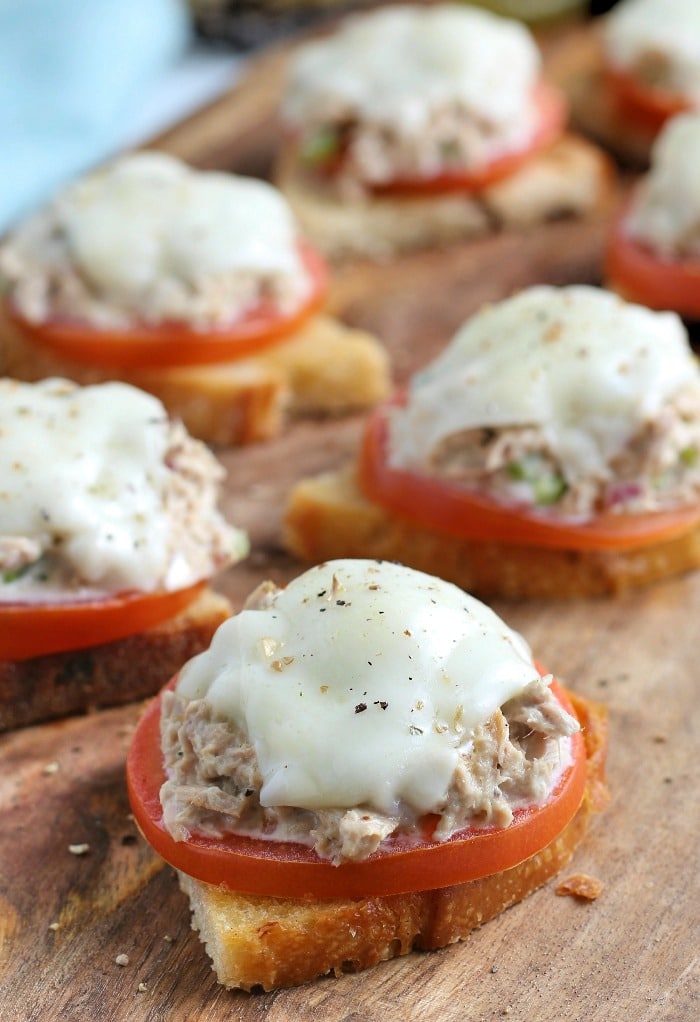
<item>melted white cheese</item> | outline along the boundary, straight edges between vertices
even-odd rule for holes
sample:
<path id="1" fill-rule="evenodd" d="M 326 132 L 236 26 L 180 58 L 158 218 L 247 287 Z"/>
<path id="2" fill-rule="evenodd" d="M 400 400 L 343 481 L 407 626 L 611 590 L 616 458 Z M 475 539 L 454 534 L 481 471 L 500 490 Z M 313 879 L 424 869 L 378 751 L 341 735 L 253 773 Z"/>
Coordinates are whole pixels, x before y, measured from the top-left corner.
<path id="1" fill-rule="evenodd" d="M 220 626 L 209 650 L 189 662 L 181 672 L 176 690 L 187 699 L 205 698 L 217 712 L 234 721 L 252 740 L 262 775 L 261 803 L 265 806 L 289 806 L 312 809 L 369 805 L 389 813 L 404 801 L 421 814 L 438 808 L 474 726 L 483 722 L 538 675 L 526 643 L 490 609 L 455 586 L 428 575 L 389 562 L 338 560 L 310 569 L 277 594 L 269 609 L 243 611 Z"/>
<path id="2" fill-rule="evenodd" d="M 178 524 L 169 519 L 166 499 L 174 474 L 165 462 L 172 436 L 167 414 L 159 400 L 124 383 L 111 383 L 82 387 L 57 379 L 29 385 L 6 379 L 0 381 L 0 546 L 8 550 L 17 542 L 35 544 L 38 552 L 56 552 L 55 576 L 38 581 L 32 575 L 0 586 L 0 600 L 66 598 L 66 585 L 70 583 L 72 598 L 133 589 L 145 591 L 181 588 L 213 573 L 210 549 L 204 545 L 203 563 L 191 564 L 186 551 L 189 544 L 179 541 L 173 528 L 195 530 L 195 520 Z M 228 542 L 228 561 L 243 538 L 210 511 L 207 494 L 203 499 L 204 527 L 196 526 L 210 541 L 215 532 L 222 547 Z"/>
<path id="3" fill-rule="evenodd" d="M 681 320 L 673 313 L 657 313 L 590 286 L 555 287 L 536 286 L 478 312 L 460 329 L 447 349 L 410 383 L 406 407 L 395 412 L 390 429 L 389 459 L 393 466 L 424 469 L 434 448 L 446 437 L 473 428 L 536 425 L 542 429 L 548 446 L 564 467 L 570 482 L 590 475 L 604 479 L 610 475 L 609 463 L 648 420 L 654 420 L 670 397 L 686 386 L 700 387 L 700 375 Z"/>
<path id="4" fill-rule="evenodd" d="M 86 177 L 64 193 L 59 200 L 60 218 L 71 254 L 83 273 L 102 293 L 114 295 L 115 300 L 133 302 L 163 279 L 195 281 L 205 276 L 233 271 L 300 273 L 294 221 L 283 197 L 267 182 L 222 173 L 194 171 L 173 158 L 159 152 L 128 156 Z"/>
<path id="5" fill-rule="evenodd" d="M 700 253 L 700 173 L 700 112 L 679 115 L 668 122 L 656 140 L 651 157 L 651 168 L 636 191 L 624 225 L 626 231 L 629 235 L 645 242 L 662 255 L 695 255 Z"/>
<path id="6" fill-rule="evenodd" d="M 532 122 L 531 92 L 540 72 L 540 54 L 528 30 L 520 23 L 498 17 L 485 11 L 451 3 L 432 7 L 396 6 L 348 18 L 329 38 L 303 46 L 292 63 L 289 85 L 283 105 L 284 118 L 299 127 L 336 107 L 350 110 L 360 119 L 385 124 L 402 133 L 416 134 L 428 123 L 435 109 L 459 103 L 484 119 L 514 132 Z"/>
<path id="7" fill-rule="evenodd" d="M 664 62 L 664 86 L 685 95 L 693 104 L 700 105 L 700 4 L 695 0 L 622 0 L 603 19 L 605 47 L 612 64 L 624 69 L 634 69 L 636 65 L 643 65 L 647 56 L 657 61 L 662 58 Z"/>

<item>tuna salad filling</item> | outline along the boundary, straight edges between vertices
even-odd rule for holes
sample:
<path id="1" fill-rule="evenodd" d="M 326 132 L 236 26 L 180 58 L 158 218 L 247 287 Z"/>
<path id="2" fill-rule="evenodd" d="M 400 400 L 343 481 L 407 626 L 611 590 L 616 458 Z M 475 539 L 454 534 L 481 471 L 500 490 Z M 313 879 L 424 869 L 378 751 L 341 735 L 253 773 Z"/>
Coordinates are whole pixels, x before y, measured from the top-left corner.
<path id="1" fill-rule="evenodd" d="M 689 387 L 666 404 L 658 416 L 645 422 L 598 475 L 574 476 L 566 465 L 559 460 L 544 428 L 538 425 L 475 428 L 445 436 L 433 449 L 426 463 L 412 468 L 458 483 L 502 503 L 523 505 L 566 518 L 584 518 L 601 512 L 642 513 L 697 502 L 700 498 L 700 390 Z"/>
<path id="2" fill-rule="evenodd" d="M 301 843 L 313 847 L 319 856 L 336 864 L 367 858 L 389 836 L 410 833 L 418 821 L 414 809 L 401 802 L 391 814 L 376 811 L 370 804 L 351 808 L 300 809 L 290 806 L 261 806 L 260 793 L 263 784 L 253 744 L 236 724 L 215 714 L 206 699 L 186 700 L 172 691 L 163 695 L 161 729 L 166 779 L 161 791 L 165 825 L 175 840 L 186 840 L 192 832 L 216 836 L 233 833 Z M 469 826 L 509 826 L 516 807 L 545 801 L 568 763 L 568 737 L 580 728 L 576 720 L 563 710 L 543 678 L 529 683 L 519 696 L 508 701 L 485 722 L 468 731 L 461 745 L 458 763 L 441 803 L 433 808 L 440 818 L 434 836 L 441 841 Z"/>
<path id="3" fill-rule="evenodd" d="M 307 126 L 298 145 L 302 165 L 310 171 L 333 168 L 332 186 L 347 198 L 359 197 L 377 187 L 402 179 L 429 178 L 446 173 L 468 172 L 481 167 L 498 157 L 524 147 L 534 131 L 536 118 L 521 118 L 516 122 L 498 123 L 457 100 L 434 109 L 418 132 L 398 121 L 386 122 L 359 119 L 353 110 L 340 105 L 333 118 Z"/>

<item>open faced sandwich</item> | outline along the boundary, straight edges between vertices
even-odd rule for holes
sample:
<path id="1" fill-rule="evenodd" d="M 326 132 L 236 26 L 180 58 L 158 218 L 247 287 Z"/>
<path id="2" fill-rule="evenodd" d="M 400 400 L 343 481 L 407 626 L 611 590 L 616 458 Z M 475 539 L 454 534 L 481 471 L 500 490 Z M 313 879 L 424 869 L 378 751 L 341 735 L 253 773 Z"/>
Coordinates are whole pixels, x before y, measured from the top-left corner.
<path id="1" fill-rule="evenodd" d="M 561 94 L 543 79 L 541 55 L 532 36 L 523 24 L 462 3 L 429 5 L 396 5 L 350 16 L 329 36 L 301 45 L 292 58 L 280 114 L 285 136 L 275 177 L 308 237 L 331 258 L 362 255 L 382 257 L 411 248 L 435 246 L 509 227 L 524 227 L 566 214 L 585 215 L 602 206 L 610 196 L 611 172 L 607 158 L 589 143 L 566 132 L 566 104 Z"/>
<path id="2" fill-rule="evenodd" d="M 230 602 L 209 588 L 208 580 L 247 553 L 247 537 L 226 522 L 216 507 L 224 471 L 203 443 L 193 440 L 180 424 L 170 420 L 159 400 L 124 383 L 108 383 L 83 387 L 56 378 L 32 385 L 2 378 L 0 390 L 0 730 L 107 705 L 115 705 L 155 693 L 184 659 L 206 647 L 215 629 L 231 612 Z"/>
<path id="3" fill-rule="evenodd" d="M 167 154 L 151 152 L 126 156 L 78 181 L 13 230 L 0 249 L 0 279 L 4 293 L 0 309 L 0 373 L 31 381 L 58 374 L 85 383 L 118 377 L 156 395 L 193 435 L 212 443 L 241 443 L 276 435 L 286 414 L 333 414 L 371 405 L 386 394 L 389 383 L 388 357 L 377 340 L 322 313 L 327 276 L 322 258 L 302 240 L 285 199 L 269 183 L 230 174 L 194 171 Z"/>
<path id="4" fill-rule="evenodd" d="M 669 120 L 654 143 L 650 171 L 641 179 L 613 225 L 610 235 L 605 260 L 606 285 L 628 299 L 658 309 L 670 309 L 689 320 L 700 321 L 700 177 L 697 170 L 700 160 L 700 111 L 678 115 Z"/>
<path id="5" fill-rule="evenodd" d="M 398 560 L 437 574 L 479 594 L 548 597 L 608 594 L 700 567 L 700 372 L 677 314 L 654 312 L 597 288 L 536 286 L 482 310 L 464 324 L 445 351 L 413 379 L 405 392 L 369 417 L 356 464 L 300 483 L 291 492 L 286 513 L 286 543 L 294 554 L 312 563 L 335 556 L 370 556 Z"/>
<path id="6" fill-rule="evenodd" d="M 572 44 L 571 52 L 563 51 L 561 73 L 553 76 L 561 81 L 570 98 L 574 123 L 626 162 L 640 167 L 647 164 L 653 142 L 663 125 L 677 113 L 700 108 L 700 5 L 694 0 L 621 0 L 591 28 L 588 47 L 579 52 L 579 43 Z"/>
<path id="7" fill-rule="evenodd" d="M 606 717 L 601 707 L 567 691 L 534 664 L 528 645 L 491 610 L 452 584 L 396 564 L 343 560 L 314 567 L 282 589 L 265 583 L 251 597 L 247 607 L 219 628 L 209 650 L 190 661 L 142 717 L 128 754 L 127 774 L 132 810 L 145 837 L 177 872 L 219 981 L 227 987 L 271 989 L 303 983 L 330 972 L 357 971 L 418 948 L 429 950 L 449 945 L 541 886 L 562 868 L 584 836 L 591 811 L 605 806 Z"/>

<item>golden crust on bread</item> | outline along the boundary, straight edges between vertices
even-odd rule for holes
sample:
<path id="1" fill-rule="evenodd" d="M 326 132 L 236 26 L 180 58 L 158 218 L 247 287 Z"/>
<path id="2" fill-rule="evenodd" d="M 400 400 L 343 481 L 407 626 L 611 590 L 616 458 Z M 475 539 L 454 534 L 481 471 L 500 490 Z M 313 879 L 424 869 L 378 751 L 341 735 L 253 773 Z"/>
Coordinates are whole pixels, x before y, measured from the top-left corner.
<path id="1" fill-rule="evenodd" d="M 603 809 L 607 800 L 604 773 L 607 732 L 606 714 L 601 706 L 569 693 L 582 726 L 588 760 L 588 781 L 580 809 L 565 829 L 546 848 L 512 868 L 488 877 L 437 890 L 356 900 L 342 899 L 315 901 L 234 894 L 179 873 L 180 886 L 190 899 L 194 929 L 198 930 L 220 983 L 228 987 L 271 989 L 297 985 L 329 973 L 359 971 L 416 949 L 427 950 L 441 948 L 465 938 L 471 931 L 543 885 L 564 867 L 585 835 L 591 813 Z"/>
<path id="2" fill-rule="evenodd" d="M 598 596 L 615 594 L 700 567 L 700 527 L 678 537 L 635 549 L 623 551 L 550 549 L 493 541 L 475 541 L 430 530 L 396 517 L 364 497 L 357 484 L 354 468 L 302 480 L 290 492 L 284 523 L 284 543 L 301 560 L 314 563 L 338 557 L 366 557 L 397 561 L 448 580 L 471 592 L 486 597 L 533 598 Z"/>
<path id="3" fill-rule="evenodd" d="M 611 164 L 598 148 L 576 135 L 564 134 L 556 143 L 525 164 L 517 173 L 491 185 L 485 192 L 483 201 L 500 226 L 506 228 L 524 228 L 564 216 L 584 216 L 601 208 L 612 197 L 614 174 Z"/>
<path id="4" fill-rule="evenodd" d="M 289 338 L 250 357 L 224 363 L 158 370 L 122 371 L 98 368 L 59 357 L 28 340 L 9 318 L 0 303 L 0 374 L 31 382 L 50 376 L 63 376 L 83 384 L 119 378 L 153 394 L 162 401 L 172 416 L 181 419 L 190 434 L 211 444 L 240 444 L 266 439 L 279 433 L 286 414 L 336 414 L 372 405 L 387 395 L 390 384 L 389 356 L 379 342 L 367 332 L 347 327 L 328 315 L 315 315 Z"/>
<path id="5" fill-rule="evenodd" d="M 548 149 L 536 155 L 514 173 L 474 195 L 456 193 L 405 198 L 385 197 L 342 201 L 303 172 L 291 145 L 281 150 L 276 175 L 276 184 L 285 195 L 303 232 L 328 258 L 337 259 L 354 256 L 387 257 L 406 250 L 443 244 L 476 237 L 496 230 L 527 227 L 564 215 L 587 215 L 604 207 L 612 198 L 614 173 L 608 158 L 588 141 L 566 133 Z"/>
<path id="6" fill-rule="evenodd" d="M 208 588 L 203 590 L 196 600 L 176 616 L 146 631 L 92 647 L 13 661 L 0 661 L 0 732 L 56 718 L 135 701 L 155 694 L 180 668 L 185 661 L 208 647 L 215 630 L 232 612 L 232 606 L 224 596 Z"/>

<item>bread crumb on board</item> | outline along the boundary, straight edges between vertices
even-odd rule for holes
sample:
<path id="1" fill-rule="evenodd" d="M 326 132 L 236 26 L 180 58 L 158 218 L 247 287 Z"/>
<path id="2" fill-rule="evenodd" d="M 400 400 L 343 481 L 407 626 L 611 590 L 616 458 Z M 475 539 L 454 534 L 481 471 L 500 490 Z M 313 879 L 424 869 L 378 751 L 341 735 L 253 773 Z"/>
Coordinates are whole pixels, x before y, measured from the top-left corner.
<path id="1" fill-rule="evenodd" d="M 90 850 L 90 845 L 86 843 L 70 844 L 68 847 L 68 851 L 72 854 L 78 856 L 82 856 L 88 854 Z"/>
<path id="2" fill-rule="evenodd" d="M 572 896 L 583 900 L 592 901 L 597 899 L 603 890 L 603 883 L 599 879 L 583 873 L 579 873 L 571 876 L 560 882 L 555 889 L 555 894 L 561 896 Z"/>

